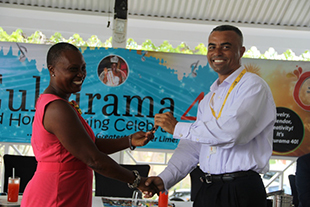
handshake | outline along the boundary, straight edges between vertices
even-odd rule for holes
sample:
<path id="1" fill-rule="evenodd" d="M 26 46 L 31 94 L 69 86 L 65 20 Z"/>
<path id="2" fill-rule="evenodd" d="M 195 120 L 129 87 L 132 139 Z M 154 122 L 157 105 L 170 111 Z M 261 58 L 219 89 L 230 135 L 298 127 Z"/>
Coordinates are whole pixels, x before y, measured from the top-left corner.
<path id="1" fill-rule="evenodd" d="M 162 191 L 165 191 L 165 189 L 163 181 L 160 177 L 156 176 L 153 176 L 149 177 L 141 177 L 141 180 L 137 188 L 141 191 L 143 192 L 145 198 L 150 198 L 154 196 L 156 194 L 160 195 L 158 194 Z"/>
<path id="2" fill-rule="evenodd" d="M 166 190 L 163 181 L 160 177 L 156 176 L 153 176 L 149 177 L 141 177 L 140 183 L 133 187 L 136 187 L 141 191 L 143 192 L 145 198 L 150 198 L 157 194 L 161 194 L 159 193 Z M 174 129 L 176 124 L 177 124 L 177 121 L 171 112 L 167 112 L 162 114 L 157 114 L 155 115 L 154 124 L 155 127 L 150 131 L 154 133 L 159 127 L 160 127 L 167 132 L 171 134 L 173 134 Z"/>

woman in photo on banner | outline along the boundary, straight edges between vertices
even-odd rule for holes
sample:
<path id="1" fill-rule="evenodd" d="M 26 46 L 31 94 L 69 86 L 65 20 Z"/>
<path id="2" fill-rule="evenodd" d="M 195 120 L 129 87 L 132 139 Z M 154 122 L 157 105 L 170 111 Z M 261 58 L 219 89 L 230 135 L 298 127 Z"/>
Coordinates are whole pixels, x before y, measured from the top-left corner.
<path id="1" fill-rule="evenodd" d="M 110 61 L 111 65 L 110 68 L 104 67 L 103 71 L 100 73 L 99 78 L 102 82 L 108 86 L 117 86 L 122 84 L 125 80 L 127 75 L 120 69 L 120 62 L 118 57 L 116 56 L 112 56 L 110 57 Z"/>

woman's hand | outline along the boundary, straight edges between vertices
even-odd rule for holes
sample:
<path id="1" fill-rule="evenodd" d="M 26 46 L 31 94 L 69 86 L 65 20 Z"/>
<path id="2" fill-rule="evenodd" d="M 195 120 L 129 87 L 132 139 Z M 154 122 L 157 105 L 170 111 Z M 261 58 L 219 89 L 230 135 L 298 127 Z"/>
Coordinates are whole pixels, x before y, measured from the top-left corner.
<path id="1" fill-rule="evenodd" d="M 108 71 L 108 69 L 106 68 L 104 68 L 104 75 L 107 75 Z"/>
<path id="2" fill-rule="evenodd" d="M 140 131 L 138 132 L 137 132 L 131 135 L 131 145 L 134 146 L 143 146 L 147 144 L 148 142 L 154 138 L 154 132 L 156 131 L 150 131 L 146 132 Z"/>

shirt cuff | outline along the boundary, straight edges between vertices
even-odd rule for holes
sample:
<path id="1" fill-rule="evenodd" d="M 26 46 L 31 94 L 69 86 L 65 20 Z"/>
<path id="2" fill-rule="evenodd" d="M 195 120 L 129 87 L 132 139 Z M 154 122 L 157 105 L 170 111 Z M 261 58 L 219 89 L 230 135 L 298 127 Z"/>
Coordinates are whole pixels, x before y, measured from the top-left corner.
<path id="1" fill-rule="evenodd" d="M 180 139 L 186 139 L 188 137 L 190 128 L 192 124 L 193 123 L 178 122 L 176 126 L 175 127 L 173 135 L 173 138 Z"/>
<path id="2" fill-rule="evenodd" d="M 170 171 L 166 170 L 163 171 L 157 176 L 161 178 L 164 184 L 164 187 L 167 192 L 171 187 L 173 187 L 175 184 L 175 180 L 174 182 L 175 177 Z"/>

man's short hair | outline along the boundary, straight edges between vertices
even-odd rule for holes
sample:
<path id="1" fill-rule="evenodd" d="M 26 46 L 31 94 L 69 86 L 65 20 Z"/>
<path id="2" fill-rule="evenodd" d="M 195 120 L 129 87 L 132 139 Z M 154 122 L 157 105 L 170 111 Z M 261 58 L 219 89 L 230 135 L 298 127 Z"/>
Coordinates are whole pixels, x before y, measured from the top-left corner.
<path id="1" fill-rule="evenodd" d="M 222 25 L 215 27 L 211 32 L 210 34 L 215 31 L 233 31 L 240 37 L 242 45 L 243 43 L 243 35 L 240 29 L 234 26 L 230 25 Z"/>
<path id="2" fill-rule="evenodd" d="M 65 42 L 61 42 L 56 44 L 55 44 L 48 50 L 47 57 L 47 66 L 51 65 L 55 65 L 55 64 L 57 60 L 62 54 L 63 51 L 70 50 L 79 51 L 79 49 L 75 46 L 69 43 Z"/>

